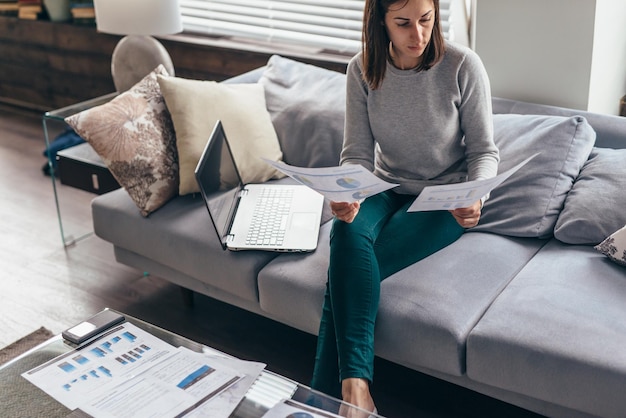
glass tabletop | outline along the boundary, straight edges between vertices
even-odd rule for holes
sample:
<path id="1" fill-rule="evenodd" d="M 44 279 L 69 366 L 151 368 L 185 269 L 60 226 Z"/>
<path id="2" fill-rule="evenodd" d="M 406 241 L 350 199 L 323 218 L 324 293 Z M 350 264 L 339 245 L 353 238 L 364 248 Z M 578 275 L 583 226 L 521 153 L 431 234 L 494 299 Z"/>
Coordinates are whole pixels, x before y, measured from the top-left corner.
<path id="1" fill-rule="evenodd" d="M 47 341 L 0 367 L 0 410 L 3 416 L 35 416 L 58 417 L 74 416 L 71 411 L 21 376 L 25 372 L 74 349 L 63 340 L 58 334 Z M 292 399 L 337 414 L 341 410 L 343 415 L 352 407 L 339 400 L 316 391 L 306 386 L 265 369 L 252 385 L 243 399 L 231 415 L 234 418 L 260 418 L 271 408 L 284 399 Z M 127 321 L 176 347 L 181 346 L 196 352 L 213 353 L 220 353 L 219 351 L 125 314 Z M 378 416 L 371 414 L 372 418 Z"/>

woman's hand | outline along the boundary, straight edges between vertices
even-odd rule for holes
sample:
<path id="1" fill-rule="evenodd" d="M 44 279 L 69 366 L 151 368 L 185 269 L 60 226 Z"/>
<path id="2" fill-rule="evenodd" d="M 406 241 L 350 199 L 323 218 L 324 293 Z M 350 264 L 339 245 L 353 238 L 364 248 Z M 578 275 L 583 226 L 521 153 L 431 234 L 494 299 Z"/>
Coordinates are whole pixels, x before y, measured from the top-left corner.
<path id="1" fill-rule="evenodd" d="M 480 219 L 482 206 L 482 202 L 479 200 L 470 206 L 463 208 L 459 208 L 449 211 L 462 228 L 471 228 L 477 225 Z"/>
<path id="2" fill-rule="evenodd" d="M 360 203 L 357 201 L 349 203 L 350 202 L 337 202 L 331 201 L 330 206 L 332 213 L 336 218 L 347 223 L 351 223 L 357 215 L 360 208 Z"/>

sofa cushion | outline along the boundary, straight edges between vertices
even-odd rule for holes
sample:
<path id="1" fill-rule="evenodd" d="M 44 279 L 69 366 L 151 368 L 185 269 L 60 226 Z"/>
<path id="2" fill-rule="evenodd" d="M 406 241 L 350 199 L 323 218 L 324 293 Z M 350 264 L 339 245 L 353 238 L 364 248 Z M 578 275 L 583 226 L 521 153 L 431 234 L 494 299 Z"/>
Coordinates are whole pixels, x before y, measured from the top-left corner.
<path id="1" fill-rule="evenodd" d="M 594 416 L 621 417 L 626 409 L 626 399 L 623 395 L 626 371 L 626 321 L 620 320 L 626 317 L 626 278 L 623 267 L 611 263 L 591 247 L 563 244 L 554 238 L 526 265 L 495 301 L 471 333 L 467 345 L 467 374 L 472 380 L 588 413 Z"/>
<path id="2" fill-rule="evenodd" d="M 535 153 L 540 153 L 503 183 L 492 191 L 491 196 L 485 204 L 479 225 L 473 230 L 489 232 L 512 236 L 545 238 L 551 236 L 568 192 L 571 188 L 577 175 L 590 154 L 595 138 L 595 133 L 583 117 L 544 116 L 503 114 L 493 116 L 495 142 L 500 151 L 500 161 L 499 172 L 507 170 Z"/>
<path id="3" fill-rule="evenodd" d="M 213 227 L 203 199 L 200 194 L 180 196 L 176 197 L 149 217 L 142 219 L 136 210 L 132 210 L 133 203 L 125 192 L 120 189 L 97 197 L 92 202 L 92 208 L 94 231 L 98 237 L 113 243 L 118 247 L 149 259 L 155 260 L 162 265 L 185 274 L 222 291 L 252 302 L 258 302 L 258 297 L 256 277 L 260 269 L 278 254 L 272 252 L 250 251 L 238 252 L 224 251 Z"/>
<path id="4" fill-rule="evenodd" d="M 465 371 L 465 341 L 468 334 L 503 288 L 544 243 L 536 239 L 510 238 L 486 233 L 466 233 L 456 242 L 427 258 L 389 277 L 382 283 L 380 307 L 376 328 L 376 354 L 412 368 L 425 368 L 457 376 Z M 258 280 L 260 307 L 274 318 L 307 332 L 317 334 L 320 320 L 328 266 L 330 222 L 320 230 L 320 242 L 316 251 L 309 254 L 285 254 L 273 260 L 260 271 Z"/>
<path id="5" fill-rule="evenodd" d="M 621 265 L 626 266 L 626 225 L 612 234 L 594 248 L 599 251 L 613 261 Z"/>
<path id="6" fill-rule="evenodd" d="M 286 164 L 304 167 L 338 166 L 343 139 L 345 111 L 345 74 L 291 60 L 274 54 L 269 60 L 259 83 L 265 87 L 266 103 L 279 139 Z"/>
<path id="7" fill-rule="evenodd" d="M 174 131 L 169 113 L 167 109 L 157 81 L 157 75 L 167 75 L 165 68 L 161 65 L 129 90 L 117 96 L 109 102 L 89 109 L 64 119 L 77 133 L 89 143 L 102 159 L 118 182 L 127 192 L 144 217 L 159 208 L 177 194 L 179 180 Z"/>
<path id="8" fill-rule="evenodd" d="M 626 149 L 617 149 L 594 148 L 565 200 L 564 207 L 558 218 L 554 233 L 555 237 L 563 242 L 571 244 L 598 244 L 611 234 L 626 224 L 626 190 L 624 186 L 626 177 Z"/>
<path id="9" fill-rule="evenodd" d="M 284 176 L 265 162 L 260 157 L 276 161 L 281 160 L 282 156 L 279 143 L 266 107 L 263 87 L 257 83 L 231 84 L 186 79 L 177 77 L 159 77 L 158 81 L 174 124 L 180 169 L 180 182 L 179 195 L 200 192 L 193 172 L 217 120 L 221 120 L 243 181 L 247 183 L 263 182 L 273 178 L 279 178 Z M 232 184 L 234 178 L 224 180 Z"/>

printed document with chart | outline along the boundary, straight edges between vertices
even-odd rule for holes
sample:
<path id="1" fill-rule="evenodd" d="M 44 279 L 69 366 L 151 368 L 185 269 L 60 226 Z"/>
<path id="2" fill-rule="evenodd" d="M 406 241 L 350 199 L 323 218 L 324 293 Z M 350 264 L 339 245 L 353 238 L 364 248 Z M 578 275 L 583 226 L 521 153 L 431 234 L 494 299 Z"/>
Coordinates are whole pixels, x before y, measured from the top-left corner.
<path id="1" fill-rule="evenodd" d="M 485 196 L 516 172 L 538 154 L 535 154 L 508 170 L 492 178 L 488 179 L 472 181 L 436 186 L 426 186 L 420 194 L 409 208 L 408 212 L 443 210 L 452 210 L 469 206 L 480 199 Z"/>
<path id="2" fill-rule="evenodd" d="M 357 164 L 332 167 L 313 168 L 295 167 L 282 162 L 276 162 L 263 158 L 266 162 L 298 182 L 316 191 L 329 200 L 339 202 L 352 202 L 366 198 L 397 186 L 398 184 L 389 183 L 379 178 L 362 166 Z"/>
<path id="3" fill-rule="evenodd" d="M 222 411 L 226 417 L 232 412 L 256 377 L 264 367 L 263 363 L 251 368 L 249 364 L 232 361 L 228 358 L 194 352 L 183 347 L 175 347 L 130 323 L 123 323 L 104 334 L 91 343 L 62 355 L 40 366 L 26 372 L 22 376 L 69 409 L 74 410 L 78 409 L 94 417 L 131 416 L 189 416 L 209 404 L 210 409 Z M 246 372 L 254 374 L 246 381 L 246 386 L 234 388 L 248 376 Z"/>
<path id="4" fill-rule="evenodd" d="M 312 168 L 295 167 L 282 162 L 276 162 L 264 158 L 263 160 L 285 174 L 297 181 L 315 190 L 331 201 L 344 202 L 351 202 L 363 199 L 399 185 L 384 181 L 360 165 L 347 165 L 334 167 Z M 534 158 L 538 154 L 534 154 L 510 169 L 490 179 L 478 180 L 459 183 L 425 187 L 420 194 L 409 208 L 408 212 L 417 211 L 450 210 L 469 206 L 490 192 Z"/>

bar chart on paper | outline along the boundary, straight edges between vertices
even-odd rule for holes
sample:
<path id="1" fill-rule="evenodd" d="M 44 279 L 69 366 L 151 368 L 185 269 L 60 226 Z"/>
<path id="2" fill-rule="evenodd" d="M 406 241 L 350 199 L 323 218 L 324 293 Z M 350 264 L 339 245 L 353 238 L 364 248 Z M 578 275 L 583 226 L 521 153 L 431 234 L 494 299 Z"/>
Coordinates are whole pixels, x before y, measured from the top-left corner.
<path id="1" fill-rule="evenodd" d="M 116 328 L 103 337 L 79 350 L 73 351 L 51 363 L 26 373 L 24 377 L 48 393 L 68 408 L 74 409 L 78 406 L 77 402 L 93 393 L 102 391 L 106 386 L 116 384 L 120 380 L 132 375 L 142 368 L 174 353 L 174 347 L 168 344 L 157 343 L 153 336 L 135 327 L 127 324 Z"/>
<path id="2" fill-rule="evenodd" d="M 442 208 L 451 210 L 460 207 L 464 207 L 478 200 L 482 197 L 477 188 L 469 188 L 471 189 L 460 188 L 456 190 L 451 188 L 441 191 L 432 191 L 426 202 Z"/>
<path id="3" fill-rule="evenodd" d="M 222 416 L 228 416 L 234 410 L 265 365 L 254 365 L 254 371 L 244 385 L 233 387 L 245 378 L 240 370 L 231 366 L 224 358 L 211 356 L 182 347 L 175 347 L 131 323 L 126 322 L 108 331 L 91 342 L 59 356 L 21 375 L 70 410 L 79 409 L 88 416 L 98 417 L 121 416 L 180 416 L 194 411 L 200 416 L 207 416 L 207 411 L 223 410 Z"/>

